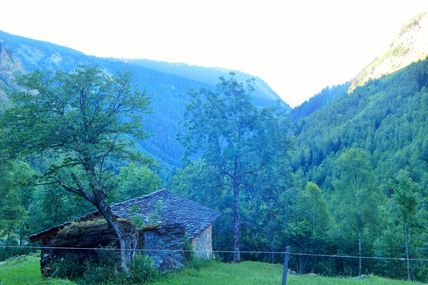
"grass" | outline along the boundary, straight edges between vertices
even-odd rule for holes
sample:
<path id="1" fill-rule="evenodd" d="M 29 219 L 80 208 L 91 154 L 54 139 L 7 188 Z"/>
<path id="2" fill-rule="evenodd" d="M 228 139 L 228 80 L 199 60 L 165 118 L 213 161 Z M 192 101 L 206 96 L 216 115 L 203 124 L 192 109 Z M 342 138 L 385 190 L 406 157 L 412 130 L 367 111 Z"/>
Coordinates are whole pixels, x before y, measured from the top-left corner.
<path id="1" fill-rule="evenodd" d="M 161 281 L 151 284 L 152 285 L 245 285 L 277 285 L 281 284 L 282 272 L 282 266 L 258 262 L 243 262 L 239 264 L 213 263 L 199 270 L 191 269 L 184 269 L 178 272 L 171 274 Z M 373 285 L 416 285 L 421 283 L 394 280 L 371 276 L 363 279 L 345 278 L 334 278 L 308 275 L 290 276 L 286 283 L 289 285 Z"/>
<path id="2" fill-rule="evenodd" d="M 282 270 L 282 266 L 258 262 L 243 262 L 239 264 L 231 264 L 211 262 L 199 269 L 187 268 L 165 275 L 161 281 L 149 284 L 152 285 L 277 285 L 281 284 Z M 50 279 L 46 280 L 42 279 L 40 272 L 39 255 L 30 255 L 28 256 L 15 258 L 0 264 L 0 285 L 75 285 L 75 283 L 65 280 Z M 289 276 L 288 285 L 396 285 L 416 285 L 421 283 L 393 280 L 370 276 L 364 279 L 342 278 L 335 278 L 306 275 L 299 276 Z"/>
<path id="3" fill-rule="evenodd" d="M 75 283 L 66 280 L 48 279 L 42 279 L 40 271 L 40 254 L 28 255 L 30 256 L 17 257 L 6 261 L 0 264 L 0 285 L 74 285 Z"/>

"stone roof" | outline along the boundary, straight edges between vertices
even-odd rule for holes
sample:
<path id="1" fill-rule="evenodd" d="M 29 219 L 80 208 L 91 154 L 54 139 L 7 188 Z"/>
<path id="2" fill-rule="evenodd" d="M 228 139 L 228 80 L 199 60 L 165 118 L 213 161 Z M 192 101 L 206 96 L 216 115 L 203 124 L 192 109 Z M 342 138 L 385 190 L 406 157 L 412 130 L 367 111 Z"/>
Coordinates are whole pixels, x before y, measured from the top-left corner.
<path id="1" fill-rule="evenodd" d="M 111 209 L 116 216 L 120 218 L 132 219 L 138 216 L 144 224 L 158 224 L 162 225 L 181 224 L 185 227 L 186 237 L 191 240 L 215 221 L 221 214 L 216 211 L 201 205 L 193 201 L 183 198 L 164 189 L 139 197 L 111 205 Z M 30 240 L 34 242 L 56 233 L 61 229 L 72 222 L 69 222 L 50 228 L 30 236 Z M 99 212 L 91 212 L 77 219 L 77 221 L 84 221 L 95 218 L 99 216 Z"/>
<path id="2" fill-rule="evenodd" d="M 160 225 L 183 224 L 186 231 L 186 237 L 191 239 L 200 233 L 215 221 L 221 214 L 216 211 L 201 205 L 195 202 L 181 197 L 166 190 L 160 190 L 148 195 L 136 198 L 112 205 L 112 212 L 119 217 L 128 219 L 133 216 L 139 216 L 145 224 L 155 224 L 159 223 Z"/>

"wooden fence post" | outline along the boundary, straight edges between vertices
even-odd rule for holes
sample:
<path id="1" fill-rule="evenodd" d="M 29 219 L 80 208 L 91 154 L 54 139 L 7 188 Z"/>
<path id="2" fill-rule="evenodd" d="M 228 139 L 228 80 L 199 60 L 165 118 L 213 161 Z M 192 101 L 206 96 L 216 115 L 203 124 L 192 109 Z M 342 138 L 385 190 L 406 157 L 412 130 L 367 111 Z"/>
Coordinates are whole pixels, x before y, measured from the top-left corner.
<path id="1" fill-rule="evenodd" d="M 290 254 L 290 246 L 286 246 L 284 259 L 283 272 L 282 281 L 282 285 L 286 285 L 287 281 L 288 266 Z"/>

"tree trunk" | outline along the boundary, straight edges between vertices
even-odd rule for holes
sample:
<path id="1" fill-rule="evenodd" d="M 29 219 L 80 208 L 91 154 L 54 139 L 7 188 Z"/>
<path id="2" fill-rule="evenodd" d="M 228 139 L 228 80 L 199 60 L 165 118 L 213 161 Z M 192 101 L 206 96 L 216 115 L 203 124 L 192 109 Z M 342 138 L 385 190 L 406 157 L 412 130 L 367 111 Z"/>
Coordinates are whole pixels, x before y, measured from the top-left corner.
<path id="1" fill-rule="evenodd" d="M 411 280 L 410 271 L 410 265 L 409 254 L 409 250 L 408 239 L 409 241 L 408 232 L 408 226 L 406 222 L 404 225 L 405 243 L 406 263 L 407 261 L 407 277 L 409 281 Z"/>
<path id="2" fill-rule="evenodd" d="M 232 212 L 233 218 L 233 262 L 240 262 L 241 259 L 240 254 L 240 223 L 239 202 L 239 185 L 240 184 L 235 181 L 233 183 L 233 214 Z"/>
<path id="3" fill-rule="evenodd" d="M 115 233 L 120 245 L 120 253 L 121 269 L 127 275 L 129 271 L 129 266 L 131 263 L 138 244 L 138 231 L 134 228 L 128 230 L 121 227 L 111 209 L 109 205 L 105 201 L 106 194 L 101 190 L 102 188 L 101 184 L 97 178 L 97 174 L 95 170 L 94 164 L 90 155 L 85 155 L 85 162 L 84 167 L 89 181 L 89 185 L 93 195 L 90 197 L 82 191 L 84 188 L 77 177 L 72 173 L 72 177 L 84 197 L 88 200 L 92 202 L 104 217 L 110 227 Z"/>
<path id="4" fill-rule="evenodd" d="M 361 258 L 362 254 L 362 237 L 361 233 L 358 233 L 358 252 L 359 260 L 358 271 L 358 275 L 359 277 L 362 273 L 362 256 Z"/>
<path id="5" fill-rule="evenodd" d="M 309 257 L 305 256 L 307 257 L 302 256 L 298 256 L 297 261 L 297 274 L 301 275 L 305 273 L 305 268 L 308 261 Z"/>
<path id="6" fill-rule="evenodd" d="M 98 201 L 97 207 L 106 220 L 108 224 L 112 229 L 115 233 L 119 241 L 120 247 L 120 252 L 121 268 L 125 273 L 129 273 L 129 266 L 131 262 L 137 247 L 138 243 L 138 232 L 134 229 L 130 229 L 128 233 L 122 229 L 116 218 L 111 210 L 110 206 L 105 203 L 104 200 Z"/>

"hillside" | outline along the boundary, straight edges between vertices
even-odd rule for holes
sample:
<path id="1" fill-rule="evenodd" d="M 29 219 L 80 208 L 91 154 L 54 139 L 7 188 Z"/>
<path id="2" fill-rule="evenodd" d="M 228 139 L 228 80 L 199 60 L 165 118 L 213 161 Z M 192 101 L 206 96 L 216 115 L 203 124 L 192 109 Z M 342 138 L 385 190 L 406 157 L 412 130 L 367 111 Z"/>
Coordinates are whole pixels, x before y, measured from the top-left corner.
<path id="1" fill-rule="evenodd" d="M 325 88 L 320 92 L 307 100 L 298 106 L 292 109 L 289 115 L 291 120 L 295 121 L 303 118 L 333 103 L 339 99 L 347 95 L 347 91 L 349 87 L 349 83 L 344 83 L 346 84 L 342 84 L 330 87 Z"/>
<path id="2" fill-rule="evenodd" d="M 16 88 L 15 75 L 36 70 L 70 70 L 80 65 L 98 66 L 112 73 L 123 72 L 129 72 L 133 75 L 134 83 L 138 88 L 145 90 L 150 97 L 152 111 L 147 120 L 147 129 L 152 136 L 140 144 L 150 155 L 171 166 L 179 166 L 182 154 L 181 146 L 177 141 L 176 137 L 187 99 L 185 95 L 192 89 L 203 88 L 212 88 L 219 76 L 228 74 L 229 70 L 213 69 L 182 65 L 178 68 L 173 68 L 174 64 L 155 62 L 144 60 L 126 61 L 122 60 L 89 56 L 77 51 L 50 43 L 25 38 L 13 35 L 0 31 L 0 102 L 3 106 L 7 101 L 7 94 Z M 281 99 L 271 90 L 269 86 L 260 79 L 256 79 L 253 100 L 256 105 L 263 106 L 274 104 Z M 250 79 L 250 75 L 238 72 L 240 79 Z M 284 102 L 284 108 L 290 108 Z"/>
<path id="3" fill-rule="evenodd" d="M 377 79 L 383 76 L 385 76 L 405 67 L 412 63 L 427 57 L 428 53 L 428 12 L 423 12 L 404 25 L 398 35 L 390 45 L 389 49 L 375 59 L 367 66 L 352 80 L 349 92 L 354 91 L 356 87 L 361 86 L 368 82 L 370 80 Z"/>
<path id="4" fill-rule="evenodd" d="M 123 148 L 106 163 L 117 136 L 98 137 L 108 126 L 123 125 L 136 130 L 132 134 L 139 137 L 141 122 L 125 119 L 129 109 L 114 118 L 98 123 L 96 114 L 110 114 L 111 107 L 101 108 L 99 87 L 90 88 L 93 100 L 88 102 L 80 82 L 43 84 L 36 97 L 32 92 L 21 97 L 21 102 L 1 113 L 4 124 L 1 130 L 4 153 L 0 171 L 0 201 L 0 243 L 14 246 L 0 251 L 0 261 L 23 251 L 15 246 L 23 245 L 31 234 L 80 216 L 95 208 L 106 209 L 102 204 L 125 201 L 165 187 L 175 193 L 222 213 L 205 238 L 221 263 L 210 263 L 204 268 L 189 268 L 167 275 L 159 284 L 279 284 L 280 266 L 265 263 L 282 263 L 284 246 L 291 246 L 293 255 L 289 266 L 299 275 L 291 277 L 292 284 L 401 284 L 400 279 L 428 282 L 428 83 L 428 62 L 425 30 L 428 25 L 427 14 L 421 14 L 405 26 L 389 50 L 360 73 L 353 82 L 328 87 L 293 110 L 283 103 L 283 108 L 263 108 L 277 103 L 279 97 L 257 77 L 255 94 L 248 94 L 248 86 L 233 79 L 223 80 L 215 92 L 196 92 L 186 97 L 188 90 L 194 88 L 213 88 L 217 77 L 229 71 L 145 60 L 121 60 L 92 57 L 64 47 L 0 33 L 0 102 L 7 107 L 9 94 L 18 88 L 14 75 L 34 70 L 70 70 L 80 64 L 98 66 L 110 73 L 132 72 L 136 86 L 147 91 L 151 99 L 152 112 L 147 119 L 147 127 L 153 136 L 139 145 L 162 164 L 173 166 L 159 176 L 149 167 L 129 163 L 135 156 L 123 156 Z M 399 279 L 395 281 L 372 277 L 362 280 L 305 276 L 306 273 L 330 276 L 351 276 L 373 275 Z M 132 208 L 123 210 L 124 217 L 138 225 L 140 218 Z M 34 187 L 34 178 L 42 168 L 48 168 L 42 184 Z M 110 273 L 117 264 L 104 264 L 91 260 L 91 265 L 99 266 Z M 164 200 L 157 202 L 153 216 L 157 217 L 164 204 Z M 35 160 L 43 150 L 49 155 L 40 162 Z M 18 262 L 18 273 L 10 274 L 22 277 L 23 264 Z M 13 161 L 13 154 L 22 152 L 26 156 Z M 38 266 L 35 257 L 26 260 L 33 267 Z M 183 148 L 191 159 L 180 160 Z M 240 81 L 250 76 L 237 71 Z M 176 140 L 178 132 L 182 136 L 183 147 Z M 99 145 L 106 137 L 114 143 Z M 67 89 L 50 89 L 57 84 Z M 8 262 L 1 265 L 16 270 Z M 86 267 L 83 271 L 92 274 L 91 267 Z M 196 207 L 185 207 L 190 213 Z M 95 164 L 100 173 L 97 179 Z M 173 208 L 170 213 L 177 216 Z"/>
<path id="5" fill-rule="evenodd" d="M 365 149 L 373 155 L 373 161 L 379 168 L 398 159 L 399 163 L 395 165 L 391 171 L 395 171 L 400 167 L 406 166 L 411 167 L 415 171 L 420 171 L 427 166 L 428 161 L 426 157 L 428 125 L 427 117 L 428 107 L 428 59 L 409 66 L 388 76 L 370 82 L 364 86 L 356 89 L 352 94 L 341 98 L 318 112 L 313 113 L 299 121 L 297 142 L 304 146 L 299 149 L 299 160 L 298 164 L 308 170 L 320 166 L 341 150 L 353 146 Z M 320 177 L 312 177 L 322 185 L 325 181 Z"/>
<path id="6" fill-rule="evenodd" d="M 218 82 L 218 78 L 232 71 L 220 68 L 208 68 L 180 63 L 172 63 L 150 60 L 141 59 L 137 60 L 127 60 L 127 62 L 162 72 L 178 76 L 210 85 L 214 85 Z M 269 106 L 272 100 L 274 101 L 278 100 L 278 96 L 261 78 L 254 77 L 254 83 L 253 83 L 255 90 L 253 97 L 254 102 L 262 106 Z M 243 81 L 253 77 L 251 75 L 238 71 L 234 71 L 236 79 Z M 284 107 L 289 108 L 285 103 Z"/>

